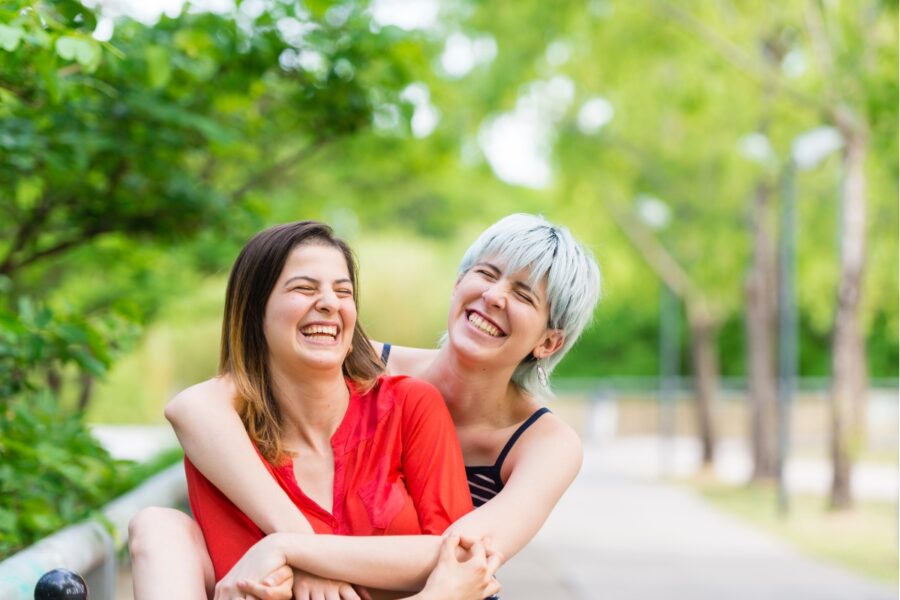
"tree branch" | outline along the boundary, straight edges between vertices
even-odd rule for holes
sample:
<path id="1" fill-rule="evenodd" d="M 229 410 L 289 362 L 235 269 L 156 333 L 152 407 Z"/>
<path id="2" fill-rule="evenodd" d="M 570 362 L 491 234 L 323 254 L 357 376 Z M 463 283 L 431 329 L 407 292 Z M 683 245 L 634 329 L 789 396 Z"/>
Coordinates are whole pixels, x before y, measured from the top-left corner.
<path id="1" fill-rule="evenodd" d="M 748 55 L 743 49 L 709 27 L 699 19 L 687 11 L 664 0 L 652 0 L 660 11 L 688 32 L 693 33 L 735 67 L 762 83 L 767 83 L 778 89 L 799 103 L 825 114 L 830 114 L 831 107 L 814 96 L 805 93 L 788 84 L 778 72 L 761 64 Z"/>
<path id="2" fill-rule="evenodd" d="M 687 273 L 665 248 L 648 228 L 639 222 L 630 212 L 615 206 L 610 206 L 610 214 L 619 227 L 651 268 L 664 283 L 692 309 L 700 309 L 711 314 L 712 309 L 704 293 L 693 281 Z"/>
<path id="3" fill-rule="evenodd" d="M 0 274 L 9 275 L 15 271 L 45 258 L 56 255 L 69 249 L 87 242 L 101 234 L 105 233 L 109 231 L 109 227 L 96 227 L 87 230 L 74 237 L 70 238 L 32 254 L 20 261 L 13 261 L 8 264 L 0 265 Z"/>
<path id="4" fill-rule="evenodd" d="M 313 154 L 327 143 L 331 139 L 324 137 L 317 139 L 281 160 L 257 173 L 253 174 L 248 180 L 229 194 L 230 200 L 234 203 L 238 202 L 245 195 L 254 188 L 260 185 L 266 184 L 308 157 Z"/>
<path id="5" fill-rule="evenodd" d="M 9 248 L 0 265 L 0 273 L 5 274 L 9 274 L 15 269 L 11 268 L 14 263 L 14 255 L 24 248 L 25 244 L 30 240 L 37 227 L 41 225 L 45 220 L 50 211 L 53 202 L 45 194 L 17 230 L 14 238 Z"/>
<path id="6" fill-rule="evenodd" d="M 828 41 L 821 3 L 814 0 L 808 0 L 804 13 L 806 29 L 814 49 L 813 56 L 819 64 L 826 82 L 831 80 L 834 62 L 832 49 Z"/>

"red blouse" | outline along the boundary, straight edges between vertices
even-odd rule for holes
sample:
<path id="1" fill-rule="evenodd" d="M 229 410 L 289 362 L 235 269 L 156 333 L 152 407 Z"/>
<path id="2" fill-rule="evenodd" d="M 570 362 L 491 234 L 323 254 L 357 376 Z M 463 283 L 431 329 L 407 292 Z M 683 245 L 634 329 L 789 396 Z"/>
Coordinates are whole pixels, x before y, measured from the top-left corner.
<path id="1" fill-rule="evenodd" d="M 316 533 L 359 535 L 441 534 L 453 522 L 472 509 L 460 448 L 450 416 L 438 391 L 427 383 L 402 376 L 382 376 L 368 393 L 358 394 L 348 381 L 351 394 L 347 411 L 331 440 L 334 456 L 333 513 L 328 512 L 304 494 L 295 478 L 291 460 L 278 467 L 263 460 L 269 471 L 309 521 Z M 190 503 L 194 517 L 202 531 L 213 563 L 217 581 L 222 578 L 252 545 L 266 535 L 185 458 L 185 465 Z"/>

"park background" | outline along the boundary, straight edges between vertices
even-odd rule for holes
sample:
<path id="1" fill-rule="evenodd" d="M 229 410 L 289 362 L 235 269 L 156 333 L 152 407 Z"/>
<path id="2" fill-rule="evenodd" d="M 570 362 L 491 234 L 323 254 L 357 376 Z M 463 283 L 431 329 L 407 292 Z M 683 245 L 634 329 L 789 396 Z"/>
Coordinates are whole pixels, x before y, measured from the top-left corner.
<path id="1" fill-rule="evenodd" d="M 560 411 L 617 473 L 685 486 L 715 505 L 800 549 L 897 587 L 898 169 L 898 6 L 888 1 L 666 2 L 662 0 L 492 3 L 458 0 L 343 2 L 97 2 L 15 2 L 0 7 L 0 387 L 3 415 L 0 433 L 0 557 L 84 516 L 178 456 L 169 453 L 142 468 L 111 459 L 88 432 L 110 443 L 142 432 L 111 425 L 160 425 L 167 398 L 215 372 L 224 285 L 230 263 L 250 235 L 273 223 L 304 219 L 327 221 L 354 246 L 361 266 L 361 318 L 373 338 L 403 345 L 433 346 L 444 331 L 447 303 L 461 253 L 488 224 L 512 212 L 538 213 L 569 227 L 596 255 L 603 273 L 603 298 L 590 328 L 553 375 Z M 797 482 L 779 478 L 781 459 L 797 464 Z"/>

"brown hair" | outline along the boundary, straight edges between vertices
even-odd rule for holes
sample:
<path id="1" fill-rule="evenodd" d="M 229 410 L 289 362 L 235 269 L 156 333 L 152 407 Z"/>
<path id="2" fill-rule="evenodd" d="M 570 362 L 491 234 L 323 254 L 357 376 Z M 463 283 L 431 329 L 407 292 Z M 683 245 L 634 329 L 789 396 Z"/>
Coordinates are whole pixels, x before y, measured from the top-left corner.
<path id="1" fill-rule="evenodd" d="M 250 437 L 266 460 L 276 464 L 284 460 L 288 453 L 283 449 L 281 436 L 282 418 L 273 394 L 268 366 L 268 351 L 263 324 L 268 299 L 292 250 L 303 244 L 318 244 L 335 247 L 344 255 L 350 275 L 354 302 L 358 303 L 358 269 L 352 251 L 344 241 L 336 237 L 329 226 L 316 221 L 302 221 L 270 227 L 253 237 L 241 251 L 233 266 L 228 280 L 222 330 L 219 373 L 230 375 L 237 389 L 238 411 Z M 364 391 L 370 389 L 383 370 L 383 365 L 372 348 L 368 338 L 357 319 L 352 338 L 352 351 L 344 360 L 342 369 L 345 376 L 352 381 L 355 387 Z"/>

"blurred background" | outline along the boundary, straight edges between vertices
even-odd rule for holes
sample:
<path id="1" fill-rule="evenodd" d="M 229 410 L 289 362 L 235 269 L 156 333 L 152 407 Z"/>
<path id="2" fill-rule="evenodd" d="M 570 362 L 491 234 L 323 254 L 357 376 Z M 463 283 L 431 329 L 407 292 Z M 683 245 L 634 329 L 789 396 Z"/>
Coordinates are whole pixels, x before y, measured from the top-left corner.
<path id="1" fill-rule="evenodd" d="M 793 0 L 780 3 L 638 0 L 479 2 L 472 0 L 275 1 L 11 1 L 0 7 L 0 457 L 0 559 L 86 514 L 179 457 L 171 452 L 138 467 L 168 441 L 161 408 L 174 393 L 215 373 L 225 278 L 237 251 L 254 233 L 271 224 L 308 218 L 328 222 L 355 247 L 361 267 L 361 318 L 373 338 L 403 345 L 433 347 L 444 330 L 449 295 L 463 251 L 490 223 L 512 212 L 535 212 L 566 226 L 595 253 L 603 272 L 603 297 L 592 325 L 553 375 L 557 410 L 582 434 L 588 452 L 581 482 L 594 482 L 598 494 L 632 480 L 687 494 L 797 551 L 897 591 L 898 308 L 898 15 L 895 1 Z M 604 524 L 627 500 L 606 511 L 577 483 L 566 500 L 602 549 L 577 547 L 580 556 L 623 549 Z M 546 588 L 543 597 L 594 597 L 584 575 L 597 565 L 575 563 L 557 572 L 572 596 Z M 565 547 L 566 522 L 550 520 L 543 558 Z M 872 597 L 862 586 L 837 597 Z M 527 567 L 510 579 L 528 582 Z"/>

